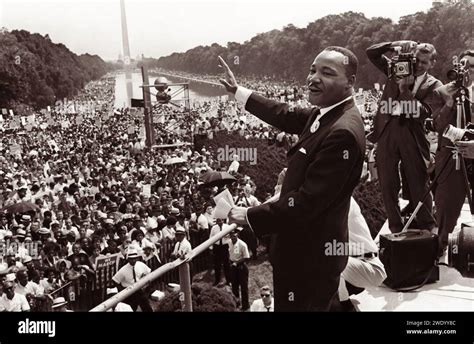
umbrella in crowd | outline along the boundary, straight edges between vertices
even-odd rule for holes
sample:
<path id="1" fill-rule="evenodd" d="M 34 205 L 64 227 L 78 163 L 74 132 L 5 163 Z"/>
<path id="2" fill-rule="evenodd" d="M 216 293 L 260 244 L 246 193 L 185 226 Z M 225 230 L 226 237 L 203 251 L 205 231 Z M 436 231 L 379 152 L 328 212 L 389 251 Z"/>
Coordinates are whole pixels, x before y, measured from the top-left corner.
<path id="1" fill-rule="evenodd" d="M 23 213 L 33 211 L 39 211 L 40 209 L 38 206 L 30 202 L 19 202 L 21 203 L 16 203 L 6 207 L 1 211 L 12 214 L 17 213 Z"/>
<path id="2" fill-rule="evenodd" d="M 165 165 L 172 165 L 176 164 L 185 163 L 186 161 L 185 159 L 178 157 L 174 157 L 167 159 L 164 164 Z"/>
<path id="3" fill-rule="evenodd" d="M 224 185 L 233 183 L 236 179 L 235 177 L 230 174 L 226 172 L 211 171 L 207 171 L 201 178 L 201 179 L 203 183 L 200 187 L 212 187 L 216 186 L 220 187 Z"/>

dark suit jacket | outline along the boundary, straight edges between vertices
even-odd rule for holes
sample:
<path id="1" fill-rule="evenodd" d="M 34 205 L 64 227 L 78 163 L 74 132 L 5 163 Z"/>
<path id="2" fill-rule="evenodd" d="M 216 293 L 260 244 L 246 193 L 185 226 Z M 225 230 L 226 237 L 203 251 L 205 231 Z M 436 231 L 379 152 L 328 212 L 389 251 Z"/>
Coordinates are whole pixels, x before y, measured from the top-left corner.
<path id="1" fill-rule="evenodd" d="M 246 104 L 246 110 L 268 123 L 288 133 L 301 134 L 299 142 L 288 152 L 288 167 L 283 184 L 279 201 L 272 204 L 265 204 L 249 209 L 247 214 L 249 223 L 257 235 L 273 234 L 270 256 L 273 267 L 274 279 L 275 309 L 279 311 L 328 310 L 332 299 L 337 292 L 340 274 L 346 266 L 347 255 L 331 256 L 325 254 L 326 244 L 346 243 L 348 239 L 348 215 L 351 195 L 361 176 L 365 147 L 364 127 L 360 114 L 352 99 L 339 105 L 321 117 L 319 129 L 314 133 L 310 133 L 309 128 L 315 117 L 315 109 L 297 109 L 290 111 L 288 105 L 269 100 L 253 92 Z"/>
<path id="2" fill-rule="evenodd" d="M 442 137 L 445 130 L 450 124 L 456 127 L 457 117 L 456 104 L 452 108 L 445 106 L 445 102 L 440 94 L 438 90 L 434 90 L 434 96 L 429 105 L 433 110 L 433 124 L 434 128 L 438 134 L 438 143 L 436 159 L 438 166 L 441 166 L 444 161 L 452 155 L 452 148 L 446 148 L 446 146 L 453 146 L 453 143 L 449 139 Z M 464 105 L 466 117 L 465 123 L 463 123 L 463 127 L 468 123 L 472 121 L 472 113 L 474 113 L 474 106 L 467 101 L 466 101 Z M 449 176 L 451 169 L 447 168 L 440 177 L 440 182 L 444 182 Z M 471 180 L 472 178 L 472 172 L 471 174 Z"/>
<path id="3" fill-rule="evenodd" d="M 381 111 L 383 107 L 379 106 L 390 99 L 400 101 L 410 101 L 415 99 L 420 102 L 419 117 L 414 119 L 410 119 L 408 124 L 417 142 L 425 157 L 429 157 L 429 145 L 425 136 L 424 123 L 425 119 L 431 116 L 432 110 L 428 104 L 432 101 L 434 89 L 439 88 L 442 84 L 439 80 L 428 74 L 426 74 L 414 97 L 411 92 L 400 94 L 399 87 L 397 83 L 392 79 L 387 80 L 374 121 L 374 132 L 371 140 L 374 143 L 378 142 L 389 121 L 395 118 L 389 113 L 385 113 Z M 390 51 L 391 42 L 376 44 L 368 48 L 366 52 L 371 62 L 387 76 L 388 71 L 388 59 L 383 54 Z M 414 115 L 405 113 L 401 115 Z"/>

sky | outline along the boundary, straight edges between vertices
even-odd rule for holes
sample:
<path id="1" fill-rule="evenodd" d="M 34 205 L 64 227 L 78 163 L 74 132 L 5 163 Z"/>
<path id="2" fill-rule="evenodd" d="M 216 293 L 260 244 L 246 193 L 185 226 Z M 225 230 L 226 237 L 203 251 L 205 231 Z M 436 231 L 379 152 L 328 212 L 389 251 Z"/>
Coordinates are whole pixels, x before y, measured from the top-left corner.
<path id="1" fill-rule="evenodd" d="M 229 41 L 242 43 L 259 33 L 282 28 L 290 23 L 298 27 L 306 27 L 309 23 L 329 14 L 339 14 L 347 11 L 362 12 L 368 17 L 387 17 L 396 22 L 401 16 L 427 10 L 431 7 L 432 0 L 351 0 L 347 1 L 295 0 L 131 0 L 125 0 L 130 45 L 132 57 L 143 54 L 148 57 L 166 56 L 174 52 L 183 52 L 196 46 L 217 43 L 225 46 Z M 122 51 L 120 5 L 120 0 L 0 0 L 0 27 L 5 27 L 10 30 L 23 29 L 33 33 L 48 34 L 53 42 L 65 44 L 70 50 L 78 54 L 86 53 L 97 54 L 106 60 L 116 60 Z"/>

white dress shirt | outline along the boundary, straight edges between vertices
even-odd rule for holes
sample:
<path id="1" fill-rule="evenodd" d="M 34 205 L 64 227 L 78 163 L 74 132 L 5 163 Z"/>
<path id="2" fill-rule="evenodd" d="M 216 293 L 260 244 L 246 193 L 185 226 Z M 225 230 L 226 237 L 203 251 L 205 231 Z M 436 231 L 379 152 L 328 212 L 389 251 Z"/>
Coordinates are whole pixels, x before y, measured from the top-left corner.
<path id="1" fill-rule="evenodd" d="M 214 225 L 211 230 L 210 233 L 210 238 L 216 235 L 222 231 L 228 228 L 230 226 L 227 224 L 222 224 L 222 228 L 218 225 Z M 220 240 L 215 243 L 214 245 L 225 245 L 229 244 L 230 239 L 227 235 Z"/>
<path id="2" fill-rule="evenodd" d="M 272 296 L 271 300 L 271 304 L 268 307 L 264 305 L 263 301 L 261 298 L 254 301 L 252 304 L 250 308 L 250 312 L 274 312 L 274 300 Z"/>
<path id="3" fill-rule="evenodd" d="M 185 238 L 180 242 L 176 242 L 175 247 L 172 254 L 175 256 L 184 256 L 190 252 L 192 251 L 192 247 L 189 241 Z"/>
<path id="4" fill-rule="evenodd" d="M 132 285 L 137 281 L 150 273 L 151 269 L 144 263 L 138 260 L 133 267 L 129 262 L 121 268 L 113 277 L 113 281 L 119 284 L 124 288 L 128 287 Z M 135 270 L 135 276 L 134 278 L 133 270 Z"/>
<path id="5" fill-rule="evenodd" d="M 229 243 L 229 258 L 231 262 L 236 262 L 241 260 L 244 258 L 249 259 L 250 257 L 249 251 L 246 243 L 239 239 L 238 238 L 235 244 L 233 244 L 231 240 Z"/>
<path id="6" fill-rule="evenodd" d="M 17 293 L 15 293 L 13 298 L 11 300 L 7 298 L 6 294 L 3 294 L 0 298 L 0 313 L 1 311 L 12 312 L 16 312 L 29 311 L 30 307 L 28 302 L 25 296 Z"/>
<path id="7" fill-rule="evenodd" d="M 35 296 L 39 296 L 44 294 L 44 290 L 41 286 L 36 283 L 32 281 L 28 281 L 26 285 L 27 286 L 23 286 L 19 283 L 17 283 L 15 289 L 15 293 L 20 294 L 26 296 L 27 294 L 31 294 Z"/>

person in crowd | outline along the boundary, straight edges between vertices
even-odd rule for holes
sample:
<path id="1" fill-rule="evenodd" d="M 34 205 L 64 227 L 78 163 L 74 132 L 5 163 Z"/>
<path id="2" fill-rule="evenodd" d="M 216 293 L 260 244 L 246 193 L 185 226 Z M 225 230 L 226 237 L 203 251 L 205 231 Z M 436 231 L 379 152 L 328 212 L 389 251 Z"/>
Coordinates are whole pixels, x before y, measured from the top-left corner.
<path id="1" fill-rule="evenodd" d="M 53 312 L 72 312 L 74 311 L 67 309 L 68 301 L 66 301 L 64 297 L 58 297 L 54 299 L 52 304 L 51 307 Z"/>
<path id="2" fill-rule="evenodd" d="M 15 287 L 14 282 L 10 281 L 5 281 L 3 284 L 3 294 L 0 298 L 0 312 L 4 311 L 5 312 L 29 312 L 31 308 L 25 296 L 16 292 L 15 291 Z"/>
<path id="3" fill-rule="evenodd" d="M 221 272 L 223 268 L 226 282 L 229 285 L 231 281 L 230 272 L 229 249 L 229 238 L 230 237 L 226 236 L 221 239 L 208 248 L 212 251 L 213 256 L 214 270 L 214 285 L 218 285 L 221 280 Z M 216 225 L 213 226 L 210 232 L 210 238 L 211 238 L 227 228 L 229 225 L 225 224 L 222 219 L 216 219 Z"/>
<path id="4" fill-rule="evenodd" d="M 230 235 L 229 249 L 230 269 L 232 292 L 240 301 L 242 311 L 247 311 L 250 307 L 249 303 L 248 282 L 248 271 L 247 262 L 250 257 L 247 245 L 240 239 L 237 231 L 233 231 Z M 241 226 L 239 229 L 242 230 Z"/>
<path id="5" fill-rule="evenodd" d="M 260 289 L 260 294 L 261 298 L 254 301 L 253 302 L 250 308 L 251 313 L 252 312 L 273 312 L 274 310 L 274 300 L 271 291 L 270 286 L 266 285 L 261 288 Z"/>
<path id="6" fill-rule="evenodd" d="M 124 289 L 132 285 L 150 273 L 151 269 L 144 263 L 138 260 L 140 256 L 135 248 L 129 248 L 127 255 L 127 264 L 125 265 L 114 275 L 112 279 L 116 284 L 119 289 Z M 132 308 L 135 312 L 139 305 L 143 312 L 153 312 L 152 308 L 149 302 L 148 297 L 143 289 L 139 289 L 134 294 L 127 298 L 124 302 L 129 304 Z"/>

